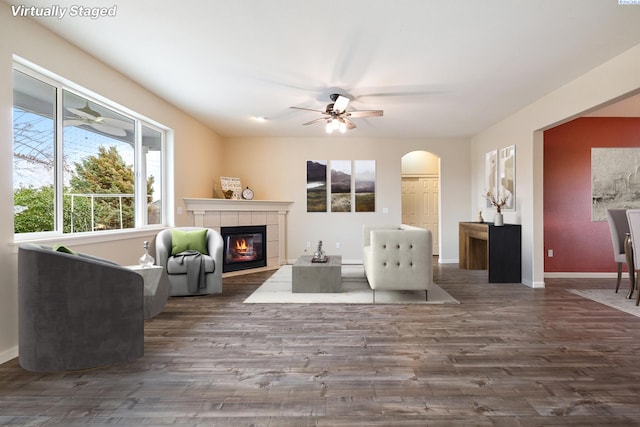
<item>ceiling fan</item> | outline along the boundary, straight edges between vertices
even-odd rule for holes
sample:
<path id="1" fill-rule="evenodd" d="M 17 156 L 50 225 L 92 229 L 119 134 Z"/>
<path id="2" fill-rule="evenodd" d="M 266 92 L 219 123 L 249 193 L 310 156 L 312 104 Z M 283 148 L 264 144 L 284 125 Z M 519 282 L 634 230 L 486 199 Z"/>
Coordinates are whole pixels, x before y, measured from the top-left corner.
<path id="1" fill-rule="evenodd" d="M 110 135 L 122 137 L 127 135 L 126 130 L 133 131 L 133 123 L 130 123 L 124 120 L 108 117 L 101 116 L 98 112 L 90 108 L 88 101 L 85 106 L 81 108 L 77 108 L 67 107 L 67 110 L 75 116 L 64 120 L 64 126 L 72 126 L 87 125 L 99 131 Z"/>
<path id="2" fill-rule="evenodd" d="M 308 125 L 326 120 L 326 132 L 331 133 L 334 131 L 339 131 L 343 133 L 347 130 L 357 128 L 351 119 L 356 118 L 382 116 L 384 110 L 373 110 L 347 111 L 346 109 L 351 99 L 341 94 L 331 94 L 330 97 L 332 103 L 328 104 L 325 111 L 301 107 L 293 106 L 289 108 L 321 113 L 324 116 L 302 124 Z"/>

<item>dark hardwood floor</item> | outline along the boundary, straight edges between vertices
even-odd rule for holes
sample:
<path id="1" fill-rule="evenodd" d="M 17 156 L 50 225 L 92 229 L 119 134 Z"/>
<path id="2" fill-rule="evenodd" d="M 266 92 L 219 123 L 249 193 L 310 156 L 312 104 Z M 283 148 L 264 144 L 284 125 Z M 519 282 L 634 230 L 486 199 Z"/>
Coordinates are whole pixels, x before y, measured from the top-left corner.
<path id="1" fill-rule="evenodd" d="M 452 265 L 436 266 L 435 281 L 460 301 L 461 305 L 245 305 L 242 301 L 272 273 L 258 273 L 225 279 L 222 296 L 170 298 L 163 313 L 145 323 L 145 356 L 129 363 L 78 372 L 38 374 L 22 370 L 15 359 L 0 366 L 0 424 L 42 426 L 104 425 L 277 426 L 471 426 L 621 426 L 640 425 L 640 318 L 566 292 L 575 287 L 607 288 L 614 292 L 615 280 L 548 280 L 546 289 L 532 289 L 520 284 L 488 284 L 486 271 L 463 271 Z"/>

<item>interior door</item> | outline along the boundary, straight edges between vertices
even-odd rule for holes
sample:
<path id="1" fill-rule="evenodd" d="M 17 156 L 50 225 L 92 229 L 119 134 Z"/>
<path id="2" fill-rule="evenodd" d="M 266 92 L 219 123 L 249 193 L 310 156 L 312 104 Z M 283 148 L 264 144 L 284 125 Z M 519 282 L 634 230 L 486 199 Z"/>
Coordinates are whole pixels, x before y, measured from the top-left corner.
<path id="1" fill-rule="evenodd" d="M 402 178 L 402 222 L 406 224 L 428 229 L 432 232 L 433 244 L 433 255 L 439 255 L 439 180 L 437 176 L 413 176 Z"/>

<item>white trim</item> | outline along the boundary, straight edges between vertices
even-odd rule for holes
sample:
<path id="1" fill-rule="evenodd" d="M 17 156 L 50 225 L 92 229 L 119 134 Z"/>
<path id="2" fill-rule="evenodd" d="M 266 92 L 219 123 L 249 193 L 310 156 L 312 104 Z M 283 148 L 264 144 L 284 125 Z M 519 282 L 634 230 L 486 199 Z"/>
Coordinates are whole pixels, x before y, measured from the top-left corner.
<path id="1" fill-rule="evenodd" d="M 617 278 L 617 272 L 544 272 L 544 278 L 591 278 L 596 279 L 613 278 Z M 622 279 L 628 279 L 629 277 L 628 273 L 624 272 L 622 275 Z"/>
<path id="2" fill-rule="evenodd" d="M 267 211 L 288 212 L 293 202 L 289 201 L 252 200 L 214 199 L 210 198 L 182 198 L 185 202 L 187 211 L 201 212 L 208 211 Z"/>
<path id="3" fill-rule="evenodd" d="M 6 363 L 7 362 L 18 357 L 19 352 L 18 351 L 18 346 L 14 346 L 4 351 L 0 352 L 0 364 Z"/>
<path id="4" fill-rule="evenodd" d="M 161 225 L 152 227 L 134 229 L 102 231 L 100 232 L 76 233 L 72 234 L 70 233 L 64 234 L 50 235 L 37 238 L 33 238 L 17 239 L 10 243 L 13 248 L 13 252 L 17 254 L 18 246 L 22 243 L 34 243 L 46 245 L 50 245 L 58 243 L 63 243 L 67 245 L 81 246 L 84 245 L 139 238 L 145 236 L 154 236 L 160 231 L 168 227 Z"/>

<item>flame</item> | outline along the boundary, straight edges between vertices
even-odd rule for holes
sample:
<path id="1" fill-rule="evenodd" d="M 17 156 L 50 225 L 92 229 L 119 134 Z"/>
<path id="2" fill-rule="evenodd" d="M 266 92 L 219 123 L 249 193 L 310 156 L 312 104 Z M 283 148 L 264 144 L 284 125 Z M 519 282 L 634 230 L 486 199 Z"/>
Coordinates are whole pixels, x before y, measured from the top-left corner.
<path id="1" fill-rule="evenodd" d="M 235 244 L 237 252 L 238 251 L 247 251 L 248 249 L 248 247 L 245 239 L 238 239 L 240 240 L 236 240 Z"/>

